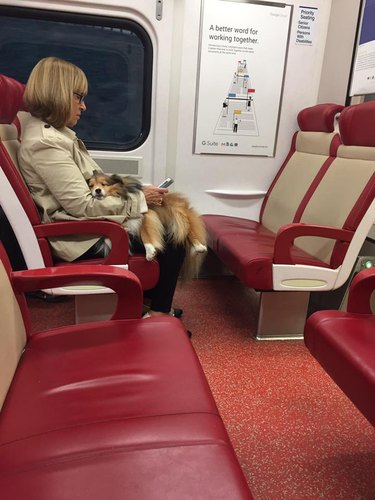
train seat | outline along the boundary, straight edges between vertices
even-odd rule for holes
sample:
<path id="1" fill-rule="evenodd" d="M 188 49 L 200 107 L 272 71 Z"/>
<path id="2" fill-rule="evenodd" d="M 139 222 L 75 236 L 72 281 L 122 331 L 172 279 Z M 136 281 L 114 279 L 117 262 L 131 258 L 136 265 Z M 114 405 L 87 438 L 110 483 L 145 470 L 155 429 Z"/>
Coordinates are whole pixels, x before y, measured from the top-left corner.
<path id="1" fill-rule="evenodd" d="M 305 325 L 304 338 L 306 346 L 328 374 L 371 423 L 375 426 L 375 319 L 371 297 L 375 287 L 375 269 L 366 269 L 357 274 L 350 285 L 346 311 L 317 311 L 309 317 Z"/>
<path id="2" fill-rule="evenodd" d="M 252 497 L 197 357 L 181 321 L 171 317 L 139 319 L 142 306 L 142 290 L 138 278 L 129 271 L 111 266 L 79 265 L 12 272 L 3 248 L 0 243 L 0 313 L 2 319 L 0 381 L 0 490 L 3 498 L 41 500 L 77 498 L 91 500 L 97 498 L 126 499 L 206 498 L 248 499 Z M 31 334 L 24 292 L 40 288 L 61 286 L 67 283 L 98 284 L 114 288 L 119 296 L 117 309 L 112 320 L 62 327 Z"/>
<path id="3" fill-rule="evenodd" d="M 233 235 L 266 229 L 263 233 L 266 240 L 268 235 L 277 232 L 278 227 L 293 222 L 298 208 L 305 198 L 308 188 L 313 185 L 313 181 L 319 178 L 332 161 L 340 141 L 339 136 L 334 129 L 336 115 L 341 112 L 343 106 L 335 104 L 321 104 L 301 111 L 297 118 L 300 130 L 293 135 L 290 151 L 270 186 L 263 202 L 260 214 L 260 222 L 248 219 L 211 214 L 204 215 L 206 225 L 208 233 L 210 248 L 215 251 L 219 250 L 219 241 L 226 235 Z M 299 182 L 294 182 L 297 177 Z"/>
<path id="4" fill-rule="evenodd" d="M 156 284 L 159 274 L 159 267 L 157 261 L 146 261 L 144 254 L 129 255 L 127 234 L 120 225 L 110 221 L 99 220 L 81 221 L 67 221 L 48 223 L 42 223 L 38 210 L 18 169 L 17 162 L 17 152 L 22 136 L 22 125 L 27 119 L 28 114 L 25 110 L 22 100 L 24 85 L 4 75 L 0 75 L 0 179 L 2 186 L 0 193 L 0 204 L 16 236 L 28 269 L 56 266 L 63 266 L 69 263 L 55 260 L 47 238 L 78 234 L 86 234 L 103 236 L 111 240 L 112 248 L 108 257 L 101 259 L 80 260 L 80 263 L 121 265 L 128 268 L 138 276 L 144 289 L 150 289 Z M 114 307 L 114 297 L 110 291 L 98 287 L 89 289 L 77 287 L 65 289 L 45 290 L 50 294 L 74 295 L 76 299 L 76 317 L 78 322 L 87 320 L 87 316 L 92 314 L 93 319 L 109 315 Z M 93 311 L 98 312 L 95 317 Z"/>
<path id="5" fill-rule="evenodd" d="M 302 338 L 310 292 L 330 290 L 340 287 L 348 278 L 362 245 L 375 218 L 374 196 L 375 192 L 375 138 L 369 132 L 375 125 L 375 102 L 346 107 L 330 104 L 322 104 L 300 111 L 298 121 L 301 130 L 294 135 L 291 150 L 267 193 L 261 209 L 260 222 L 219 215 L 205 215 L 204 219 L 209 237 L 209 245 L 225 265 L 247 286 L 260 291 L 260 299 L 257 338 Z M 334 117 L 340 110 L 339 123 L 340 137 L 335 131 Z"/>

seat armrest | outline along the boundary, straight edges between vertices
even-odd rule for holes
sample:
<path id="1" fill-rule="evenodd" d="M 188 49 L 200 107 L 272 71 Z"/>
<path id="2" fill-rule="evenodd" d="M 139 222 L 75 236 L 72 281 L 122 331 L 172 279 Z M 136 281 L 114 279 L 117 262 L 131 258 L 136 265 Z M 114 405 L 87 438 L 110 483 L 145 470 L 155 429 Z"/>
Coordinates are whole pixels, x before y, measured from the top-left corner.
<path id="1" fill-rule="evenodd" d="M 33 226 L 36 234 L 37 238 L 42 238 L 55 237 L 78 234 L 87 234 L 104 236 L 110 240 L 112 245 L 109 255 L 103 260 L 103 264 L 128 264 L 129 244 L 128 234 L 122 225 L 115 222 L 102 220 L 80 220 L 78 221 L 61 221 L 49 223 L 45 223 Z"/>
<path id="2" fill-rule="evenodd" d="M 278 231 L 276 236 L 274 252 L 274 264 L 294 264 L 291 254 L 291 249 L 296 238 L 310 236 L 326 238 L 341 241 L 350 242 L 355 232 L 338 228 L 319 225 L 311 225 L 300 223 L 295 223 L 282 226 Z"/>
<path id="3" fill-rule="evenodd" d="M 373 314 L 371 306 L 371 296 L 375 288 L 375 268 L 373 268 L 364 270 L 357 274 L 350 285 L 347 306 L 347 311 L 352 313 L 369 314 Z"/>
<path id="4" fill-rule="evenodd" d="M 111 266 L 99 265 L 79 265 L 75 264 L 74 266 L 54 267 L 39 269 L 11 272 L 11 278 L 15 291 L 21 293 L 49 288 L 63 287 L 70 285 L 101 285 L 111 289 L 116 293 L 118 298 L 116 310 L 111 318 L 113 320 L 120 319 L 141 318 L 143 297 L 142 288 L 139 280 L 135 274 L 128 270 Z"/>

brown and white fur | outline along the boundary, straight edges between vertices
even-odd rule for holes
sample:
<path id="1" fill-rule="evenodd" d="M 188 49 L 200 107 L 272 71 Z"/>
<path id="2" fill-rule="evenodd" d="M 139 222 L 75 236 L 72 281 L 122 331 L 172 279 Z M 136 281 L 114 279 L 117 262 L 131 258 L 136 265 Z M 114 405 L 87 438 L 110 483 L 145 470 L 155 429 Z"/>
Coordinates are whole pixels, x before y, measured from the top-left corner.
<path id="1" fill-rule="evenodd" d="M 198 274 L 203 254 L 207 251 L 206 240 L 206 233 L 203 221 L 199 215 L 191 206 L 187 198 L 179 193 L 165 193 L 162 205 L 152 205 L 142 217 L 128 220 L 125 225 L 129 233 L 139 237 L 145 248 L 147 260 L 152 260 L 158 252 L 162 252 L 164 248 L 164 242 L 168 241 L 177 245 L 182 244 L 186 246 L 186 255 L 181 274 L 182 278 L 186 280 Z M 142 184 L 136 179 L 130 176 L 122 177 L 115 175 L 110 175 L 94 172 L 93 176 L 88 181 L 92 196 L 98 199 L 102 199 L 107 196 L 114 196 L 126 199 L 129 193 L 139 192 L 142 188 Z"/>

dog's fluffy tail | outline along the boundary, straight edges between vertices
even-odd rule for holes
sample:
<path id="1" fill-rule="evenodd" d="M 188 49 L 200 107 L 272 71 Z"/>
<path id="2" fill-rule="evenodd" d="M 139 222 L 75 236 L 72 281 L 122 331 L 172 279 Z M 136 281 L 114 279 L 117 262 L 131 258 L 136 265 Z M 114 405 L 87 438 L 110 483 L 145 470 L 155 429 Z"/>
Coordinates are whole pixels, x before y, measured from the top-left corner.
<path id="1" fill-rule="evenodd" d="M 164 197 L 164 202 L 162 206 L 154 206 L 151 210 L 156 212 L 164 228 L 164 236 L 166 240 L 176 245 L 184 245 L 186 250 L 185 258 L 181 269 L 180 278 L 184 282 L 198 276 L 199 271 L 206 253 L 206 232 L 203 220 L 198 213 L 190 205 L 188 199 L 179 193 L 167 193 Z"/>
<path id="2" fill-rule="evenodd" d="M 180 276 L 183 283 L 191 279 L 198 277 L 200 269 L 205 258 L 207 249 L 206 236 L 206 231 L 204 223 L 201 217 L 193 208 L 189 207 L 187 211 L 183 215 L 185 219 L 185 223 L 190 228 L 184 238 L 185 243 L 186 253 L 184 261 L 181 270 L 181 274 Z"/>
<path id="3" fill-rule="evenodd" d="M 200 269 L 206 256 L 206 253 L 200 252 L 196 252 L 192 246 L 189 243 L 186 247 L 186 253 L 184 261 L 181 270 L 180 277 L 183 284 L 190 280 L 198 277 Z"/>

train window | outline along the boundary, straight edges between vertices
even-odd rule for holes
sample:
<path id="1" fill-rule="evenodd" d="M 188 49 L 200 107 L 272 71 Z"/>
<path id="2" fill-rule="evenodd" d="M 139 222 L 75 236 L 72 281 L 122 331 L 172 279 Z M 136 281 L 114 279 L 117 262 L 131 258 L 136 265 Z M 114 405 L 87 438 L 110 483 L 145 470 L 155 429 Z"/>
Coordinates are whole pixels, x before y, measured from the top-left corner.
<path id="1" fill-rule="evenodd" d="M 85 101 L 87 108 L 84 119 L 80 121 L 75 130 L 90 149 L 129 151 L 141 145 L 147 138 L 150 128 L 152 73 L 152 43 L 146 31 L 137 23 L 132 20 L 20 8 L 0 7 L 0 72 L 25 83 L 32 68 L 42 57 L 55 56 L 71 61 L 83 69 L 89 79 L 89 93 Z"/>

